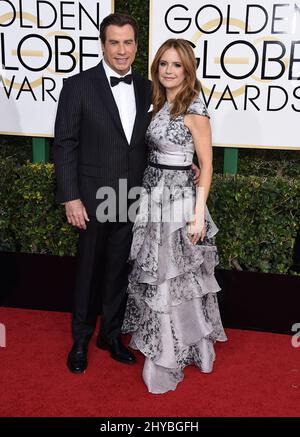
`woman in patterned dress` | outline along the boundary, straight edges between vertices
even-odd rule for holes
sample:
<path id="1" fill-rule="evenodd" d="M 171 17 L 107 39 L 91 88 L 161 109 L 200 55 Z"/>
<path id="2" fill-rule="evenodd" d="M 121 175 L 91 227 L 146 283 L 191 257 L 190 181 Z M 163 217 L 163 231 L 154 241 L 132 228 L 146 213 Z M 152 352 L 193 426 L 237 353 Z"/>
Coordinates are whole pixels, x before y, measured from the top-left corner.
<path id="1" fill-rule="evenodd" d="M 212 178 L 212 155 L 211 134 L 208 111 L 199 96 L 200 84 L 196 77 L 196 60 L 190 44 L 182 39 L 169 39 L 159 48 L 151 68 L 153 87 L 153 116 L 147 132 L 147 139 L 149 147 L 149 162 L 144 174 L 142 194 L 139 209 L 133 229 L 133 240 L 130 257 L 133 268 L 129 276 L 128 299 L 122 331 L 132 335 L 130 346 L 141 351 L 145 357 L 143 376 L 144 381 L 150 393 L 163 393 L 174 389 L 183 378 L 184 366 L 194 364 L 204 373 L 212 372 L 215 357 L 214 342 L 227 340 L 220 317 L 216 294 L 220 289 L 214 275 L 214 269 L 219 260 L 214 238 L 218 230 L 210 215 L 206 205 Z M 191 167 L 195 151 L 201 170 L 199 188 L 195 189 Z"/>

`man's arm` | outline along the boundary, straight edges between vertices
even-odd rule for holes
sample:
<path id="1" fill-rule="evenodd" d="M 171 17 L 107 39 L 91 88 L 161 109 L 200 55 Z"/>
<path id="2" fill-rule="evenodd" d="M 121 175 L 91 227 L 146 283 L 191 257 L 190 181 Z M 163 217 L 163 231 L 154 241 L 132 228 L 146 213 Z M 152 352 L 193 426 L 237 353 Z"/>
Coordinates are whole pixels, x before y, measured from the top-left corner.
<path id="1" fill-rule="evenodd" d="M 81 111 L 79 91 L 74 82 L 69 79 L 65 82 L 60 95 L 55 125 L 55 135 L 53 147 L 53 156 L 55 168 L 57 188 L 56 197 L 57 203 L 65 203 L 66 215 L 69 223 L 81 229 L 86 229 L 86 225 L 85 221 L 89 221 L 85 208 L 80 199 L 78 183 L 78 154 L 80 127 L 80 115 Z"/>
<path id="2" fill-rule="evenodd" d="M 80 123 L 80 99 L 78 89 L 71 79 L 66 80 L 61 92 L 58 107 L 55 124 L 55 136 L 53 146 L 53 156 L 55 168 L 57 186 L 56 199 L 58 203 L 63 203 L 72 200 L 80 198 L 78 183 L 78 154 Z"/>

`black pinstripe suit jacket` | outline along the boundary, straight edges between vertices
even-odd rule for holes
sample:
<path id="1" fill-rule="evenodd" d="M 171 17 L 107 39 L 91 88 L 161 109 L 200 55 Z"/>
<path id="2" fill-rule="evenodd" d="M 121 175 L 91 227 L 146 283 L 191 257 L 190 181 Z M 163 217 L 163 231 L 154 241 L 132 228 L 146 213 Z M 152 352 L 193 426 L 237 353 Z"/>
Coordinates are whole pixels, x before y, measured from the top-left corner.
<path id="1" fill-rule="evenodd" d="M 131 141 L 129 146 L 123 129 L 116 104 L 107 79 L 102 62 L 97 66 L 67 79 L 61 91 L 55 125 L 55 136 L 53 146 L 53 155 L 55 167 L 57 188 L 56 193 L 56 200 L 60 203 L 79 198 L 83 201 L 89 215 L 95 216 L 97 206 L 96 193 L 97 189 L 102 186 L 109 186 L 118 191 L 119 179 L 128 179 L 128 188 L 141 185 L 142 177 L 147 161 L 147 149 L 145 141 L 145 133 L 150 121 L 151 114 L 147 112 L 151 103 L 151 85 L 150 81 L 134 73 L 133 78 L 136 102 L 136 116 Z"/>

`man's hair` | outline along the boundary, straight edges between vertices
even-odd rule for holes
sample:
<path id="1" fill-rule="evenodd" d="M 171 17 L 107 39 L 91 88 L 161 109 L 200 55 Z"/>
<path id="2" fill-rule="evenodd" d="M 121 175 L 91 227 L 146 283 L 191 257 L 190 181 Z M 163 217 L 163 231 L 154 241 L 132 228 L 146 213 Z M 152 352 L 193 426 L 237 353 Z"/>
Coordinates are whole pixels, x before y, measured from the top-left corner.
<path id="1" fill-rule="evenodd" d="M 131 25 L 134 31 L 134 37 L 136 42 L 137 42 L 138 36 L 138 25 L 136 20 L 132 17 L 131 16 L 118 13 L 112 13 L 104 18 L 100 26 L 100 38 L 103 44 L 105 43 L 106 39 L 106 31 L 107 27 L 111 25 L 115 25 L 121 27 L 125 25 Z"/>

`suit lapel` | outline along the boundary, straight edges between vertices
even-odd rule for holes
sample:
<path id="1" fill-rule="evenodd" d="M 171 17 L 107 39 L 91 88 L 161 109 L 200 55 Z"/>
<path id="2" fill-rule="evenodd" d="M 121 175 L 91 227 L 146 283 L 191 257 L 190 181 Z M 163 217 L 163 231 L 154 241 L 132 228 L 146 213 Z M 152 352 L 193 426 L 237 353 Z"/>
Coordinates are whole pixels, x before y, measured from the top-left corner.
<path id="1" fill-rule="evenodd" d="M 102 60 L 95 68 L 96 78 L 97 76 L 96 85 L 99 91 L 100 98 L 104 101 L 106 107 L 110 113 L 115 125 L 118 130 L 124 137 L 128 145 L 128 143 L 122 124 L 117 106 L 109 84 L 107 78 L 106 74 L 103 67 Z M 138 131 L 143 122 L 147 110 L 146 106 L 148 102 L 146 101 L 145 96 L 144 84 L 142 80 L 137 76 L 133 72 L 133 80 L 136 104 L 136 115 L 131 138 L 130 144 L 134 144 L 135 139 L 138 133 Z"/>
<path id="2" fill-rule="evenodd" d="M 146 113 L 146 109 L 145 104 L 146 104 L 144 96 L 145 94 L 144 85 L 142 81 L 136 76 L 133 73 L 133 79 L 135 95 L 136 105 L 136 115 L 131 138 L 130 145 L 134 144 L 135 138 L 142 123 Z"/>
<path id="3" fill-rule="evenodd" d="M 118 109 L 113 95 L 109 84 L 107 78 L 106 74 L 103 67 L 102 60 L 95 68 L 95 70 L 97 77 L 96 85 L 99 91 L 101 98 L 104 102 L 106 107 L 110 113 L 115 125 L 120 132 L 124 135 L 126 141 L 127 141 L 126 137 L 121 121 Z"/>

